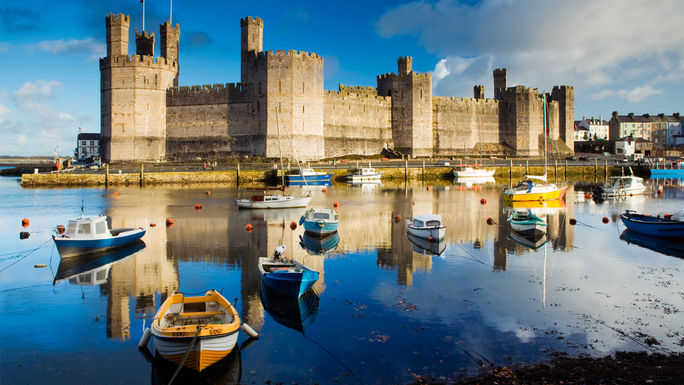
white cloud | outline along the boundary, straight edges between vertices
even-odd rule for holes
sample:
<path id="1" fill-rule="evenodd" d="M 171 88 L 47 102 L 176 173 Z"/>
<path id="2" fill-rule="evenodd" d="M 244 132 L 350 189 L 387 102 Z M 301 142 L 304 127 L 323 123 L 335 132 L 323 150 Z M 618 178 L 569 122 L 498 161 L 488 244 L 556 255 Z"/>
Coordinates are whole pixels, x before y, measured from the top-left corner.
<path id="1" fill-rule="evenodd" d="M 601 100 L 610 97 L 619 97 L 629 102 L 634 103 L 639 102 L 651 96 L 660 94 L 663 92 L 648 85 L 644 86 L 638 86 L 631 89 L 624 89 L 615 91 L 611 90 L 603 90 L 589 96 L 589 99 L 594 100 Z"/>
<path id="2" fill-rule="evenodd" d="M 26 82 L 13 92 L 11 100 L 16 108 L 11 108 L 0 104 L 0 137 L 4 138 L 0 143 L 0 154 L 15 155 L 42 155 L 51 154 L 55 147 L 59 148 L 60 154 L 70 154 L 74 143 L 73 134 L 76 129 L 76 119 L 71 113 L 57 110 L 52 104 L 58 99 L 62 84 L 57 81 L 38 80 L 33 82 Z"/>
<path id="3" fill-rule="evenodd" d="M 491 95 L 491 70 L 505 66 L 508 70 L 508 85 L 522 84 L 548 90 L 554 85 L 569 84 L 579 87 L 591 88 L 610 84 L 627 89 L 639 84 L 663 81 L 682 80 L 684 64 L 684 40 L 676 31 L 681 30 L 681 0 L 667 0 L 655 2 L 648 0 L 619 1 L 615 0 L 521 0 L 515 1 L 485 0 L 474 6 L 462 4 L 449 0 L 435 2 L 417 1 L 390 10 L 380 17 L 376 24 L 377 33 L 387 38 L 401 35 L 415 35 L 426 49 L 442 58 L 436 65 L 433 79 L 436 95 L 445 90 L 471 91 L 473 84 L 483 84 L 482 74 L 486 74 L 487 92 Z M 655 94 L 647 89 L 634 90 L 620 96 L 628 100 L 636 101 Z M 461 76 L 450 76 L 443 69 L 460 68 Z M 467 67 L 488 65 L 480 70 Z"/>
<path id="4" fill-rule="evenodd" d="M 106 46 L 103 42 L 100 42 L 93 38 L 87 38 L 85 39 L 73 39 L 65 40 L 61 39 L 48 41 L 42 41 L 29 47 L 32 49 L 53 54 L 87 54 L 89 59 L 105 56 Z"/>

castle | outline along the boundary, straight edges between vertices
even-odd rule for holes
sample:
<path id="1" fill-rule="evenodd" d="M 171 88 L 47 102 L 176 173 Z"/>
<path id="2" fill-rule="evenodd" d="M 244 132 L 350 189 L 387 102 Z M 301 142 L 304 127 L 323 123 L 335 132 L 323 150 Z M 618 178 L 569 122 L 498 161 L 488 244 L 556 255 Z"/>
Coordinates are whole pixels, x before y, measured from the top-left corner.
<path id="1" fill-rule="evenodd" d="M 388 149 L 413 157 L 447 156 L 474 150 L 480 143 L 494 152 L 519 156 L 539 156 L 544 123 L 543 102 L 546 98 L 548 135 L 556 151 L 571 152 L 573 147 L 574 91 L 573 86 L 556 86 L 549 95 L 524 86 L 506 87 L 506 69 L 493 70 L 495 99 L 484 99 L 484 86 L 475 85 L 473 98 L 432 96 L 432 74 L 413 72 L 411 57 L 399 57 L 397 72 L 377 76 L 377 87 L 355 87 L 340 85 L 338 91 L 326 91 L 323 84 L 324 59 L 316 54 L 298 51 L 263 51 L 264 22 L 259 18 L 248 17 L 241 19 L 241 80 L 237 83 L 178 87 L 180 27 L 166 22 L 160 26 L 161 57 L 154 57 L 154 33 L 136 32 L 136 55 L 128 54 L 130 16 L 109 14 L 106 18 L 107 56 L 100 59 L 101 85 L 101 145 L 103 158 L 108 162 L 186 160 L 245 156 L 278 157 L 281 150 L 284 157 L 311 160 L 355 154 L 374 155 Z"/>

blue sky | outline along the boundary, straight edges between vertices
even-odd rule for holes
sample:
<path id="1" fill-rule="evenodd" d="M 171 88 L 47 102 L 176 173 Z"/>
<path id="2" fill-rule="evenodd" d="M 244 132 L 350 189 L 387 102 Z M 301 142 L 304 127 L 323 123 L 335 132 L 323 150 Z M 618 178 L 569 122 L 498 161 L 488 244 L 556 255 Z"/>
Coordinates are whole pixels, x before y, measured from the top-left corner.
<path id="1" fill-rule="evenodd" d="M 396 71 L 397 56 L 413 56 L 413 70 L 433 73 L 434 95 L 472 97 L 472 85 L 485 84 L 486 98 L 493 95 L 492 69 L 504 67 L 508 68 L 508 85 L 523 85 L 548 91 L 555 85 L 566 84 L 575 86 L 575 119 L 593 116 L 607 119 L 612 111 L 656 114 L 684 112 L 684 42 L 681 18 L 682 0 L 537 0 L 425 1 L 255 1 L 251 2 L 174 0 L 172 22 L 181 24 L 180 85 L 239 82 L 240 17 L 259 16 L 264 20 L 264 48 L 309 50 L 325 57 L 325 89 L 337 89 L 338 84 L 376 86 L 376 75 Z M 1 2 L 0 13 L 0 155 L 50 155 L 57 147 L 60 154 L 72 154 L 79 125 L 86 132 L 99 132 L 100 122 L 99 58 L 106 54 L 104 16 L 110 12 L 131 15 L 130 52 L 134 52 L 134 29 L 142 29 L 142 8 L 139 0 L 87 1 L 59 1 L 36 0 L 29 2 Z M 146 0 L 146 29 L 157 34 L 155 52 L 159 56 L 159 25 L 169 19 L 169 0 Z"/>

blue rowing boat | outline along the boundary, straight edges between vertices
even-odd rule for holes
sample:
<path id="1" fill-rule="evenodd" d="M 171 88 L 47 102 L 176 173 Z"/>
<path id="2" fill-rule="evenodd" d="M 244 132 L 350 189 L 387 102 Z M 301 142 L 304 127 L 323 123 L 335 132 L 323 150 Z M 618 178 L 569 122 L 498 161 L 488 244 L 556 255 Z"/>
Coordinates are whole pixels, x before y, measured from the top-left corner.
<path id="1" fill-rule="evenodd" d="M 306 232 L 314 236 L 321 236 L 338 231 L 339 216 L 336 211 L 326 208 L 313 208 L 306 211 L 300 219 L 299 224 L 304 226 Z"/>
<path id="2" fill-rule="evenodd" d="M 627 210 L 625 214 L 621 214 L 621 220 L 628 229 L 634 232 L 655 237 L 677 239 L 684 242 L 684 221 L 677 220 L 668 215 L 662 216 L 654 216 L 638 214 L 631 210 Z"/>
<path id="3" fill-rule="evenodd" d="M 332 175 L 324 172 L 317 172 L 310 168 L 306 168 L 301 170 L 299 174 L 295 174 L 285 175 L 285 181 L 286 185 L 291 186 L 318 185 L 330 185 Z"/>
<path id="4" fill-rule="evenodd" d="M 144 228 L 130 228 L 108 229 L 107 216 L 97 216 L 89 217 L 81 216 L 68 222 L 68 225 L 64 233 L 53 234 L 53 239 L 56 245 L 61 258 L 68 258 L 80 255 L 95 253 L 116 249 L 126 246 L 140 239 L 145 233 Z M 57 229 L 64 229 L 62 226 Z"/>
<path id="5" fill-rule="evenodd" d="M 263 283 L 270 288 L 279 292 L 293 297 L 298 298 L 314 285 L 319 278 L 319 272 L 313 270 L 294 260 L 281 258 L 286 246 L 282 245 L 275 249 L 273 258 L 259 258 L 258 263 L 261 278 Z"/>

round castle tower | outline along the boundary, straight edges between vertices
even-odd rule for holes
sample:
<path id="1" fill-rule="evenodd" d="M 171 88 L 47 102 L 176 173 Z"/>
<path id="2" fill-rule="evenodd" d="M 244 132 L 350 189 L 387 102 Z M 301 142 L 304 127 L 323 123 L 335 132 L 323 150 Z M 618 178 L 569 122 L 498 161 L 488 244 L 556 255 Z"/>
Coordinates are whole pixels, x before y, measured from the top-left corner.
<path id="1" fill-rule="evenodd" d="M 136 32 L 136 55 L 128 56 L 128 44 L 130 16 L 120 14 L 116 15 L 110 14 L 106 16 L 107 57 L 100 59 L 101 85 L 101 149 L 104 160 L 108 162 L 151 160 L 164 160 L 166 155 L 166 89 L 177 84 L 178 66 L 178 49 L 179 25 L 172 29 L 168 22 L 160 26 L 162 51 L 162 57 L 154 58 L 154 34 L 145 32 L 141 33 Z"/>

